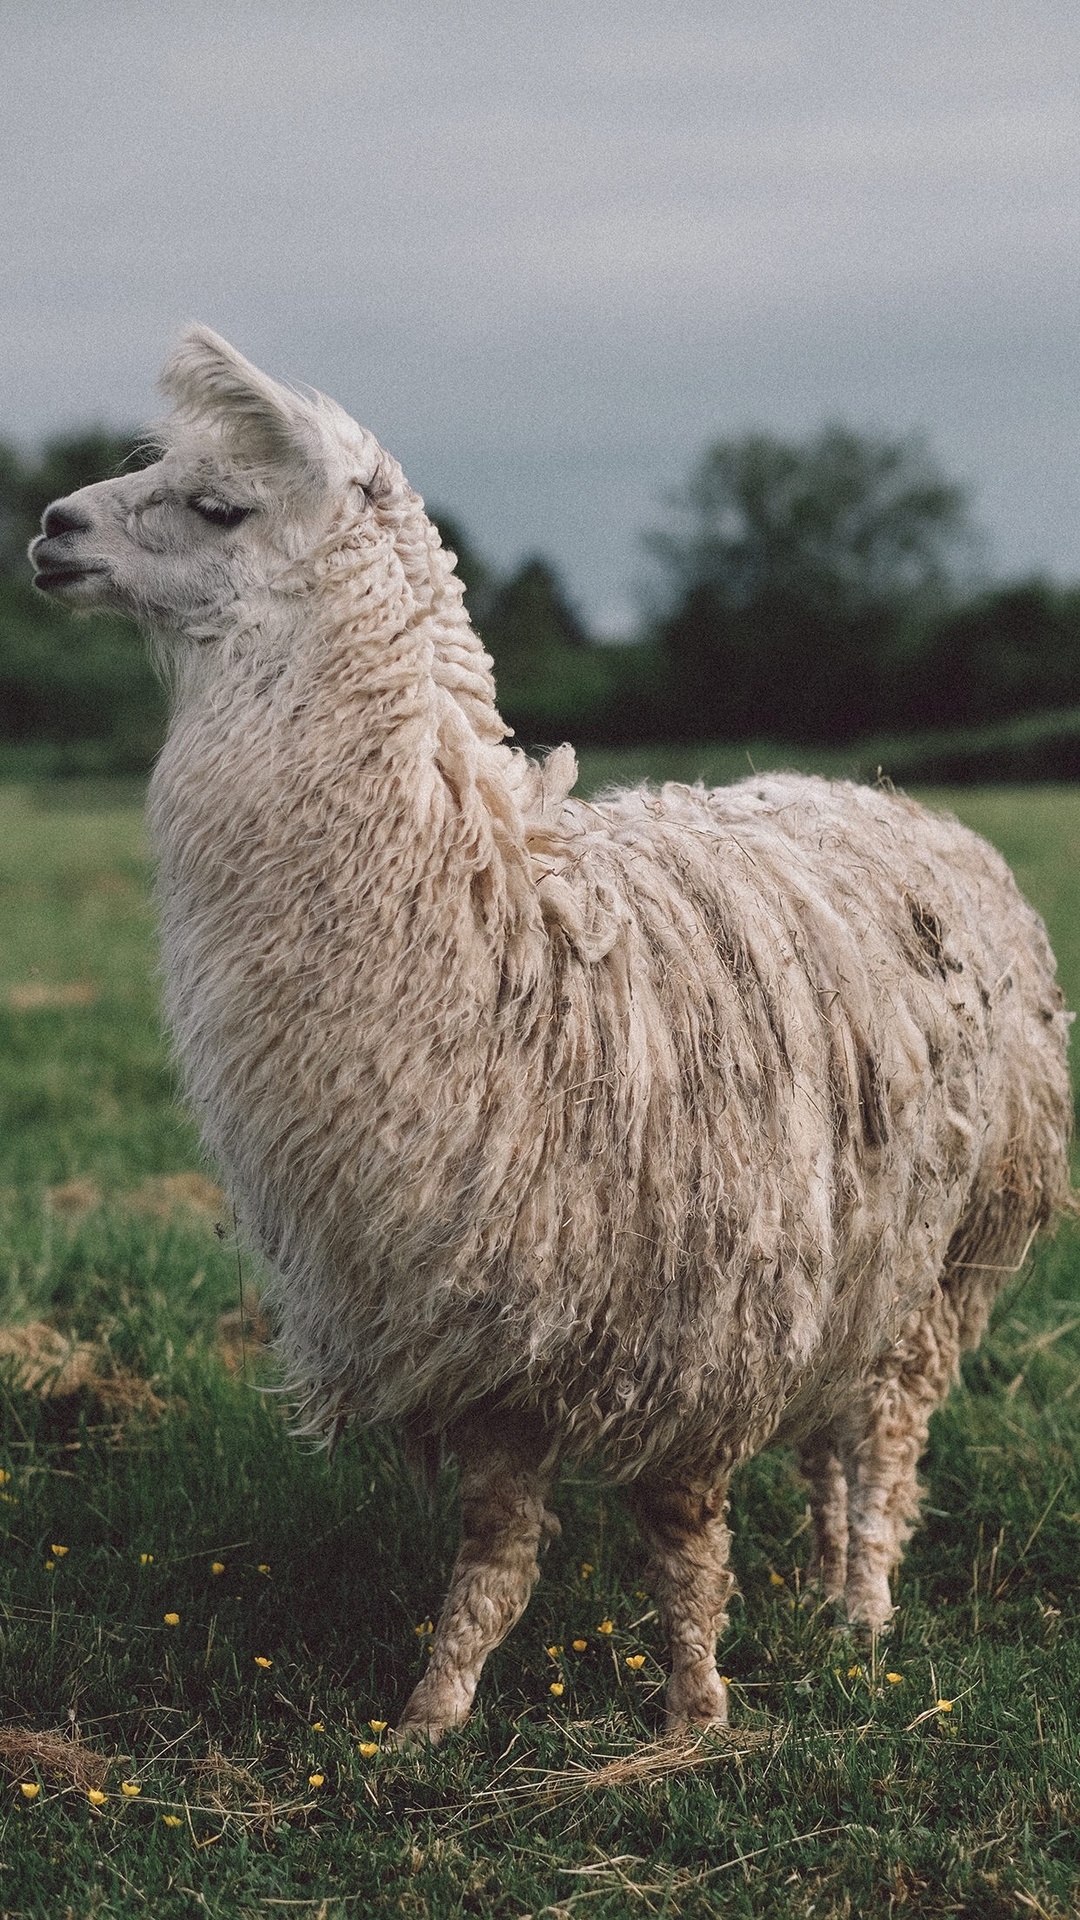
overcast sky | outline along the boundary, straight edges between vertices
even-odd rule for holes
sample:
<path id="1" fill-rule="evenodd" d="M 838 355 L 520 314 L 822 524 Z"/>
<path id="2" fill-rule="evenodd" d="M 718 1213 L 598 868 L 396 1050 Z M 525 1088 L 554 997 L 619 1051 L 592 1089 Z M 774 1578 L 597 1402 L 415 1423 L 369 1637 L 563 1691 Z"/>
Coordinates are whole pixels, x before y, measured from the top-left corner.
<path id="1" fill-rule="evenodd" d="M 563 0 L 223 4 L 0 3 L 0 311 L 3 340 L 0 434 L 26 443 L 94 419 L 121 426 L 155 414 L 154 374 L 185 320 L 206 320 L 272 373 L 323 387 L 375 430 L 431 504 L 453 510 L 487 556 L 503 566 L 538 548 L 555 559 L 587 616 L 612 630 L 628 623 L 643 565 L 637 540 L 708 440 L 755 426 L 798 437 L 833 419 L 893 434 L 923 431 L 948 474 L 969 484 L 994 571 L 1080 578 L 1080 11 L 1072 0 L 711 1 Z"/>

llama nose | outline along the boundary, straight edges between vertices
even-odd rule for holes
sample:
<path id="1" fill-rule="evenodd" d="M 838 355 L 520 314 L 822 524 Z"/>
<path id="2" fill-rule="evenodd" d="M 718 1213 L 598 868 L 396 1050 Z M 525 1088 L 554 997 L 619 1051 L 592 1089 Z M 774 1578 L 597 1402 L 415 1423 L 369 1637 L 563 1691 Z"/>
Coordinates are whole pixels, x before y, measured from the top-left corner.
<path id="1" fill-rule="evenodd" d="M 62 501 L 49 505 L 44 515 L 42 525 L 46 538 L 55 538 L 66 533 L 74 533 L 90 531 L 91 522 L 82 510 L 72 505 L 70 501 Z"/>

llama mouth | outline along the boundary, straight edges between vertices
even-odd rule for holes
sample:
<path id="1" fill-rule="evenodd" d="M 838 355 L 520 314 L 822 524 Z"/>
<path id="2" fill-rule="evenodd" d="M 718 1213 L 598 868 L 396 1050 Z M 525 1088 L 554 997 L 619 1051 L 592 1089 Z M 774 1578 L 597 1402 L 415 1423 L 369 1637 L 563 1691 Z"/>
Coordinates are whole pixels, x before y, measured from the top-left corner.
<path id="1" fill-rule="evenodd" d="M 85 565 L 79 566 L 41 568 L 35 571 L 33 585 L 40 591 L 50 593 L 71 589 L 86 580 L 105 573 L 106 569 L 99 566 Z"/>

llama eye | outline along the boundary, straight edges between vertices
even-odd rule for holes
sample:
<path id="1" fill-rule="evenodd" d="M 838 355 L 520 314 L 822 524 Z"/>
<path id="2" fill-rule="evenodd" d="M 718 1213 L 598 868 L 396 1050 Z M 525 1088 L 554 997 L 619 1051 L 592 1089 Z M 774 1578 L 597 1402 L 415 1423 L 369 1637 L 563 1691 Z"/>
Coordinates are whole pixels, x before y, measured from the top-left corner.
<path id="1" fill-rule="evenodd" d="M 214 496 L 208 495 L 197 495 L 189 498 L 186 504 L 207 522 L 219 528 L 230 529 L 237 527 L 250 515 L 253 509 L 228 503 Z"/>

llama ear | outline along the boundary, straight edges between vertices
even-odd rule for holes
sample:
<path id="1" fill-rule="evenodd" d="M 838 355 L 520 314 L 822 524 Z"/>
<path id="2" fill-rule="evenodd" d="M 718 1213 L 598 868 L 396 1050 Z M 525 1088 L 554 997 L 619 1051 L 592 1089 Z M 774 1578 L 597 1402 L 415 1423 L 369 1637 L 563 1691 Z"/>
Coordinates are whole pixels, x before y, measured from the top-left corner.
<path id="1" fill-rule="evenodd" d="M 166 362 L 159 379 L 160 389 L 173 401 L 180 416 L 194 422 L 211 421 L 221 430 L 238 457 L 255 465 L 271 467 L 297 491 L 322 491 L 328 483 L 328 454 L 318 414 L 306 400 L 265 375 L 212 329 L 197 324 L 189 328 Z"/>

